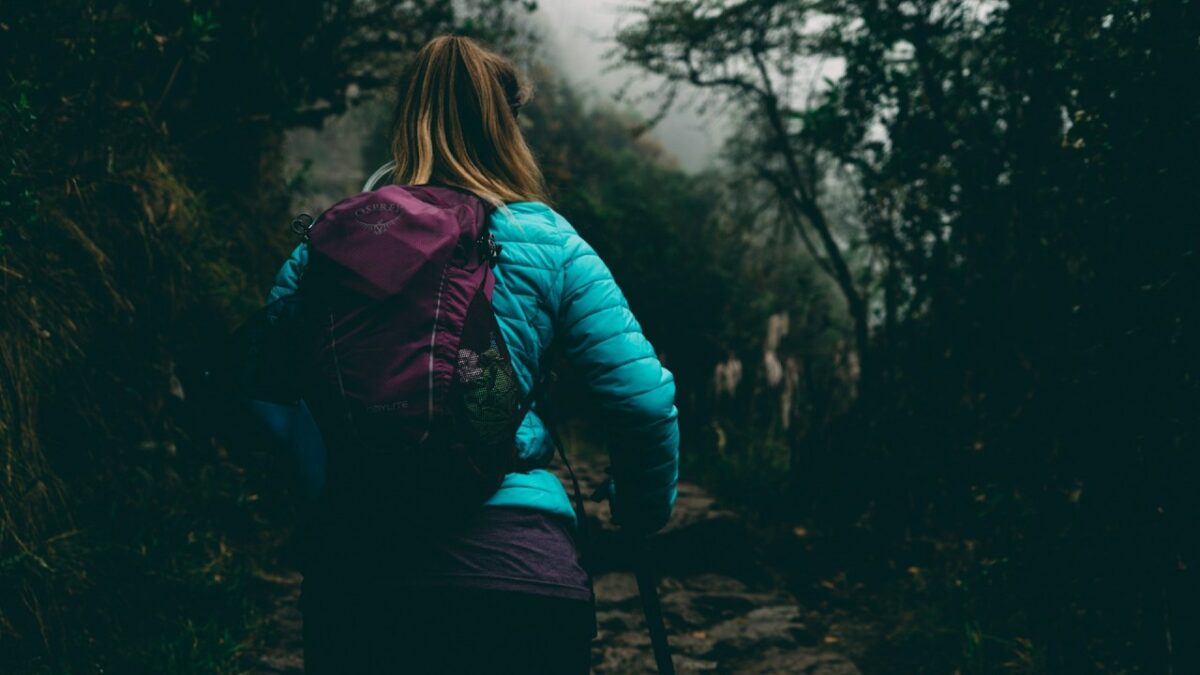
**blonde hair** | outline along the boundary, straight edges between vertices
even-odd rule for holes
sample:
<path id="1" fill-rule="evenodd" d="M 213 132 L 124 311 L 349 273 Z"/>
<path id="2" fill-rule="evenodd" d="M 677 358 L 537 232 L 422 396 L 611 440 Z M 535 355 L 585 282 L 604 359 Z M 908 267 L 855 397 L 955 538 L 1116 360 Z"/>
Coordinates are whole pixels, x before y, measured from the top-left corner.
<path id="1" fill-rule="evenodd" d="M 402 185 L 437 183 L 466 189 L 497 206 L 516 201 L 546 201 L 544 178 L 523 137 L 517 121 L 518 110 L 528 101 L 532 90 L 521 79 L 513 63 L 466 37 L 448 35 L 434 38 L 418 52 L 401 77 L 392 128 L 393 180 Z"/>

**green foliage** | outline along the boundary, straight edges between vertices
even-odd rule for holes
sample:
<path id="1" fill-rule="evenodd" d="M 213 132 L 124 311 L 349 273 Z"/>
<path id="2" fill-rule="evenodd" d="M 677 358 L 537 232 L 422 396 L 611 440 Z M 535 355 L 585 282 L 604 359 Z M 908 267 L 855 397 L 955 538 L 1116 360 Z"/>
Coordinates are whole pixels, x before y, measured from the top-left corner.
<path id="1" fill-rule="evenodd" d="M 860 456 L 875 458 L 898 483 L 871 484 L 871 497 L 906 525 L 918 518 L 935 534 L 980 542 L 968 565 L 946 574 L 969 585 L 982 632 L 1030 641 L 1051 671 L 1079 672 L 1100 661 L 1112 668 L 1156 672 L 1170 662 L 1163 637 L 1178 609 L 1153 599 L 1173 595 L 1172 561 L 1189 558 L 1181 542 L 1197 503 L 1172 471 L 1196 436 L 1196 425 L 1181 410 L 1196 403 L 1195 358 L 1183 331 L 1192 321 L 1185 290 L 1197 276 L 1195 231 L 1183 225 L 1191 208 L 1181 180 L 1193 158 L 1176 141 L 1197 133 L 1196 106 L 1173 100 L 1200 55 L 1183 26 L 1198 26 L 1195 6 L 1130 13 L 1124 3 L 1066 7 L 1050 3 L 1020 4 L 981 21 L 964 6 L 942 13 L 925 6 L 912 16 L 867 3 L 845 5 L 844 21 L 862 18 L 864 29 L 846 30 L 847 75 L 831 92 L 811 133 L 837 139 L 859 137 L 885 107 L 889 152 L 863 142 L 837 151 L 861 171 L 870 235 L 889 260 L 894 322 L 877 337 L 891 345 L 887 368 L 895 397 L 863 412 L 886 421 L 882 437 Z M 975 651 L 972 672 L 992 672 L 1004 663 Z M 1164 615 L 1168 624 L 1155 631 L 1138 617 Z M 912 46 L 908 59 L 887 55 L 903 42 Z M 927 438 L 935 420 L 942 432 L 936 444 Z M 1012 620 L 1044 607 L 1039 620 Z M 1137 405 L 1115 392 L 1137 392 Z"/>
<path id="2" fill-rule="evenodd" d="M 69 593 L 70 609 L 46 610 L 48 636 L 55 648 L 48 657 L 28 649 L 6 653 L 6 672 L 53 673 L 179 673 L 214 674 L 243 672 L 238 659 L 263 610 L 267 586 L 259 577 L 268 553 L 259 541 L 265 515 L 242 468 L 220 459 L 202 447 L 147 444 L 119 459 L 123 465 L 137 467 L 126 475 L 108 477 L 102 494 L 88 500 L 90 511 L 76 512 L 73 529 L 54 545 L 51 570 L 39 570 L 48 589 L 38 595 L 43 602 L 56 599 L 49 589 Z M 1 575 L 5 583 L 27 583 L 32 571 L 17 568 Z"/>
<path id="3" fill-rule="evenodd" d="M 346 105 L 348 87 L 374 87 L 387 81 L 397 60 L 428 36 L 450 30 L 465 16 L 493 18 L 477 31 L 504 30 L 506 0 L 471 1 L 460 14 L 448 0 L 394 4 L 311 2 L 287 3 L 19 0 L 0 5 L 0 205 L 0 670 L 7 672 L 234 672 L 262 600 L 255 572 L 271 558 L 263 530 L 273 522 L 257 504 L 259 493 L 281 488 L 244 471 L 255 455 L 237 456 L 212 437 L 216 420 L 197 416 L 193 392 L 180 384 L 178 371 L 197 353 L 211 346 L 259 301 L 287 245 L 286 186 L 279 159 L 281 132 L 292 125 L 317 124 Z"/>
<path id="4" fill-rule="evenodd" d="M 27 81 L 11 82 L 5 89 L 5 98 L 0 100 L 0 151 L 6 159 L 7 168 L 0 175 L 0 211 L 8 215 L 0 223 L 0 256 L 4 253 L 6 230 L 11 229 L 18 223 L 30 227 L 37 221 L 38 201 L 28 182 L 21 177 L 21 169 L 30 159 L 28 150 L 33 128 L 37 118 L 30 102 L 31 83 Z"/>
<path id="5" fill-rule="evenodd" d="M 894 672 L 1163 672 L 1190 662 L 1176 636 L 1192 610 L 1182 598 L 1198 560 L 1188 525 L 1200 514 L 1196 493 L 1179 470 L 1197 441 L 1196 304 L 1189 299 L 1200 272 L 1189 181 L 1200 135 L 1200 101 L 1190 81 L 1200 64 L 1200 8 L 1195 3 L 909 2 L 773 0 L 721 3 L 664 0 L 641 4 L 637 20 L 620 35 L 623 58 L 673 83 L 695 85 L 731 101 L 749 135 L 737 139 L 733 155 L 740 165 L 757 168 L 769 199 L 800 204 L 814 187 L 820 212 L 802 213 L 811 225 L 834 211 L 832 186 L 848 183 L 850 241 L 864 242 L 857 283 L 873 310 L 859 397 L 844 414 L 808 422 L 794 452 L 796 514 L 827 532 L 865 537 L 889 556 L 884 570 L 858 564 L 857 573 L 890 589 L 901 626 L 880 661 Z M 811 59 L 837 59 L 845 70 L 798 104 L 796 76 Z M 790 153 L 809 174 L 774 169 Z"/>

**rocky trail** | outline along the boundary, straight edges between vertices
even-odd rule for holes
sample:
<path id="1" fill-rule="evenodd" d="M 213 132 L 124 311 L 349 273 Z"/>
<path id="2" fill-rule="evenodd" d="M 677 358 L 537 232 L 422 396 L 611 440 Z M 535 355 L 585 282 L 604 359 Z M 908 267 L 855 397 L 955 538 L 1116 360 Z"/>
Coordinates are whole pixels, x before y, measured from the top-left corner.
<path id="1" fill-rule="evenodd" d="M 873 641 L 870 629 L 845 611 L 805 607 L 786 589 L 780 575 L 766 561 L 749 528 L 737 513 L 724 509 L 698 486 L 682 483 L 673 521 L 652 543 L 647 555 L 660 577 L 658 586 L 677 673 L 795 673 L 807 675 L 856 675 L 866 645 Z M 598 635 L 593 648 L 593 672 L 599 674 L 654 673 L 654 662 L 635 581 L 633 552 L 609 522 L 607 504 L 588 503 L 597 607 Z M 301 615 L 298 608 L 300 576 L 293 571 L 269 579 L 279 590 L 259 647 L 246 654 L 246 672 L 252 675 L 299 675 L 302 671 Z M 605 474 L 597 466 L 581 461 L 575 468 L 587 495 Z"/>

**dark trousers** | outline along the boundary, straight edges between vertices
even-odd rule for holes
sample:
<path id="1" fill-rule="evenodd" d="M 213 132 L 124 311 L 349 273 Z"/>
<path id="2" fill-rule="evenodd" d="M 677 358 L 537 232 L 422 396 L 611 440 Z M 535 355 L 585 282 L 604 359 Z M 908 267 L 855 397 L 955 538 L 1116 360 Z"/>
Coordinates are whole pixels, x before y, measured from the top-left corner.
<path id="1" fill-rule="evenodd" d="M 595 617 L 592 603 L 516 592 L 458 588 L 382 589 L 352 592 L 327 584 L 306 583 L 303 594 L 305 672 L 309 675 L 464 673 L 505 673 L 569 675 L 590 673 L 592 639 L 595 634 Z"/>

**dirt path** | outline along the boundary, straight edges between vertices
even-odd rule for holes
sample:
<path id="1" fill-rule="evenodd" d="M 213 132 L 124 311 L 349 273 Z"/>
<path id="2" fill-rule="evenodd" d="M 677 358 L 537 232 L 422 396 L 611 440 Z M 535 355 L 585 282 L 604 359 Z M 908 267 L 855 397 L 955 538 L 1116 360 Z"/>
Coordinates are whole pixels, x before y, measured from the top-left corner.
<path id="1" fill-rule="evenodd" d="M 683 483 L 672 523 L 656 540 L 650 555 L 661 575 L 659 588 L 678 673 L 793 673 L 811 675 L 857 675 L 859 670 L 846 654 L 856 655 L 854 631 L 859 630 L 852 620 L 806 608 L 785 590 L 778 574 L 767 565 L 739 515 L 721 508 L 701 488 Z M 594 566 L 599 632 L 593 651 L 594 674 L 655 673 L 634 576 L 630 552 L 608 522 L 607 505 L 589 503 L 596 551 Z M 291 573 L 269 578 L 280 590 L 264 630 L 262 647 L 247 656 L 247 672 L 252 675 L 298 675 L 302 672 L 301 619 L 298 607 L 300 575 Z M 576 470 L 587 492 L 604 476 L 597 467 L 581 462 Z"/>

